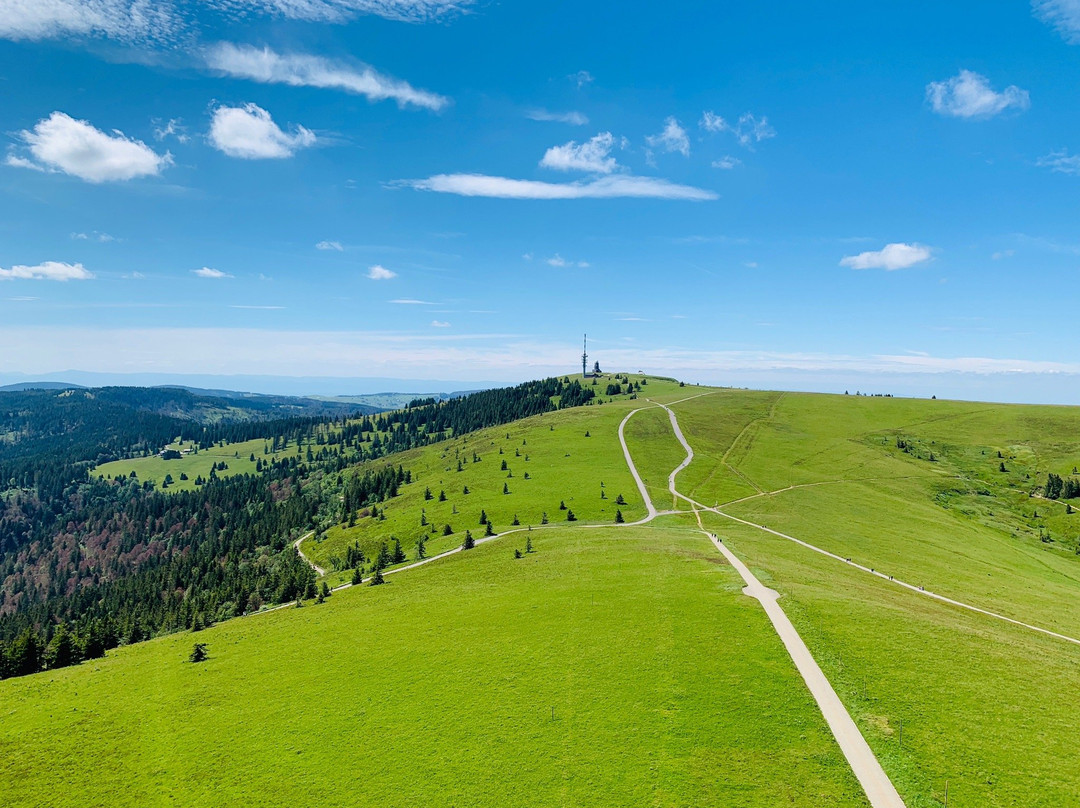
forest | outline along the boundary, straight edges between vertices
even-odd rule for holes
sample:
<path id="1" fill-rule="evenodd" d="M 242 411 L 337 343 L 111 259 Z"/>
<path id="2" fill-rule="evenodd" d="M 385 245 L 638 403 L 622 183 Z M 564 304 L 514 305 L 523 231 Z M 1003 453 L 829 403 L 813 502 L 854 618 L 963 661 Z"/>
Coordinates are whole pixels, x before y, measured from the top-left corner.
<path id="1" fill-rule="evenodd" d="M 182 391 L 186 409 L 176 408 L 174 397 L 138 388 L 0 393 L 0 662 L 0 677 L 23 675 L 103 655 L 109 649 L 172 631 L 193 630 L 265 607 L 316 597 L 316 575 L 291 544 L 306 531 L 324 528 L 340 517 L 391 499 L 412 474 L 399 466 L 353 471 L 355 465 L 462 434 L 560 408 L 589 404 L 595 391 L 569 379 L 547 379 L 442 401 L 416 400 L 401 410 L 377 414 L 304 416 L 267 420 L 231 419 L 215 409 L 215 422 L 205 422 L 198 396 Z M 296 446 L 307 450 L 258 464 L 256 473 L 219 478 L 212 471 L 195 491 L 166 491 L 132 478 L 101 479 L 90 472 L 99 462 L 154 454 L 179 437 L 203 447 L 261 438 L 270 447 Z"/>

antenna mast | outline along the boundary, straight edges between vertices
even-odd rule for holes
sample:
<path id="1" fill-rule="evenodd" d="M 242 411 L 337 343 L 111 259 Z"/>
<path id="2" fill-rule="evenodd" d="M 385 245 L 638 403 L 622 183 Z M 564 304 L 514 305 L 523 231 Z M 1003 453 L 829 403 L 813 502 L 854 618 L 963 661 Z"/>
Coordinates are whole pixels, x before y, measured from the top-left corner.
<path id="1" fill-rule="evenodd" d="M 583 378 L 586 378 L 588 376 L 587 369 L 587 334 L 585 334 L 583 340 L 582 369 L 583 367 Z"/>

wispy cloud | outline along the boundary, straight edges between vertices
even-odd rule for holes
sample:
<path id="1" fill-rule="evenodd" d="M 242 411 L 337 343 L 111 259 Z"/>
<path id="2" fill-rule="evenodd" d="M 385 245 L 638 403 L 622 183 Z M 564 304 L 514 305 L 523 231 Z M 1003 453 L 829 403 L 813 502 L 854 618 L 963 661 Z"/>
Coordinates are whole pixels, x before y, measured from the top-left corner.
<path id="1" fill-rule="evenodd" d="M 571 261 L 564 259 L 558 252 L 550 258 L 546 259 L 546 263 L 552 267 L 563 268 L 569 267 L 586 268 L 590 268 L 590 263 L 583 261 Z"/>
<path id="2" fill-rule="evenodd" d="M 344 250 L 343 245 L 337 241 L 324 240 L 317 243 L 314 247 L 318 250 L 325 251 L 336 251 L 340 252 Z"/>
<path id="3" fill-rule="evenodd" d="M 529 110 L 525 113 L 527 118 L 535 121 L 564 123 L 578 126 L 587 124 L 589 119 L 582 113 L 577 111 L 559 112 L 554 112 L 541 108 Z"/>
<path id="4" fill-rule="evenodd" d="M 1000 92 L 994 90 L 986 77 L 972 71 L 962 69 L 957 75 L 945 81 L 932 82 L 926 86 L 926 97 L 934 112 L 945 116 L 975 119 L 989 119 L 1011 108 L 1023 110 L 1030 106 L 1029 92 L 1013 85 Z"/>
<path id="5" fill-rule="evenodd" d="M 932 256 L 932 249 L 924 245 L 901 243 L 890 243 L 878 251 L 868 251 L 852 256 L 844 257 L 839 265 L 858 270 L 871 269 L 883 269 L 887 271 L 899 270 L 911 267 L 929 260 Z"/>
<path id="6" fill-rule="evenodd" d="M 401 184 L 420 190 L 474 197 L 548 200 L 567 199 L 643 198 L 706 201 L 718 198 L 713 191 L 678 184 L 659 178 L 624 175 L 606 176 L 587 181 L 567 183 L 554 183 L 477 174 L 439 174 L 426 179 L 401 181 Z"/>
<path id="7" fill-rule="evenodd" d="M 108 243 L 116 241 L 115 237 L 107 233 L 96 231 L 91 232 L 93 233 L 75 232 L 71 233 L 71 238 L 75 240 L 86 241 L 96 241 L 100 243 Z"/>
<path id="8" fill-rule="evenodd" d="M 105 37 L 124 41 L 173 39 L 185 26 L 170 3 L 153 3 L 146 0 L 5 0 L 0 9 L 0 38 L 19 40 L 35 40 L 72 37 Z"/>
<path id="9" fill-rule="evenodd" d="M 389 280 L 398 276 L 395 272 L 377 264 L 370 267 L 367 276 L 369 279 L 378 281 L 383 280 Z"/>
<path id="10" fill-rule="evenodd" d="M 119 131 L 109 135 L 83 120 L 77 120 L 56 110 L 49 117 L 38 122 L 32 130 L 23 130 L 17 135 L 29 152 L 29 158 L 14 152 L 8 155 L 7 165 L 68 174 L 92 183 L 129 180 L 141 177 L 156 176 L 173 161 L 170 154 L 159 155 L 141 141 L 129 138 Z"/>
<path id="11" fill-rule="evenodd" d="M 767 117 L 763 116 L 759 119 L 753 113 L 746 113 L 740 116 L 734 125 L 712 111 L 706 111 L 699 122 L 699 126 L 709 132 L 714 133 L 728 132 L 734 135 L 737 141 L 743 146 L 749 148 L 763 140 L 770 139 L 776 136 L 776 131 L 768 122 Z"/>
<path id="12" fill-rule="evenodd" d="M 213 147 L 229 156 L 242 159 L 281 159 L 293 156 L 297 150 L 314 145 L 316 138 L 312 132 L 302 126 L 296 126 L 292 134 L 286 133 L 272 119 L 269 112 L 253 103 L 247 103 L 240 107 L 219 106 L 214 110 L 209 135 L 209 141 Z"/>
<path id="13" fill-rule="evenodd" d="M 257 9 L 271 15 L 300 20 L 335 23 L 344 23 L 359 15 L 375 15 L 389 19 L 411 22 L 422 22 L 438 20 L 464 11 L 473 4 L 473 0 L 204 0 L 207 4 L 226 10 L 236 9 L 239 13 Z"/>
<path id="14" fill-rule="evenodd" d="M 438 328 L 448 328 L 452 325 L 450 323 L 445 321 L 433 320 L 431 323 L 431 327 Z"/>
<path id="15" fill-rule="evenodd" d="M 1075 175 L 1080 173 L 1080 155 L 1071 155 L 1065 150 L 1053 152 L 1037 160 L 1036 164 L 1041 167 L 1049 168 L 1055 172 Z"/>
<path id="16" fill-rule="evenodd" d="M 1038 18 L 1054 27 L 1068 42 L 1075 44 L 1080 42 L 1080 0 L 1032 0 L 1032 5 L 1034 12 Z"/>
<path id="17" fill-rule="evenodd" d="M 474 0 L 203 0 L 179 3 L 166 0 L 5 0 L 0 5 L 0 39 L 33 40 L 60 38 L 108 38 L 126 42 L 167 44 L 196 37 L 206 11 L 216 12 L 218 16 L 243 21 L 256 14 L 273 17 L 327 23 L 344 23 L 360 15 L 375 15 L 390 19 L 416 23 L 439 20 L 466 11 Z"/>
<path id="18" fill-rule="evenodd" d="M 667 117 L 664 128 L 659 134 L 647 137 L 646 141 L 650 147 L 660 149 L 666 152 L 677 152 L 688 158 L 690 151 L 690 142 L 686 131 L 674 117 Z"/>
<path id="19" fill-rule="evenodd" d="M 16 265 L 8 269 L 0 268 L 0 281 L 17 280 L 46 280 L 64 282 L 71 280 L 92 280 L 95 276 L 80 263 L 70 264 L 62 262 L 47 261 L 34 266 Z"/>
<path id="20" fill-rule="evenodd" d="M 161 141 L 173 136 L 179 143 L 185 143 L 189 142 L 190 138 L 180 118 L 175 118 L 163 123 L 158 120 L 154 121 L 155 127 L 154 134 L 156 139 Z"/>
<path id="21" fill-rule="evenodd" d="M 278 305 L 241 305 L 230 305 L 229 307 L 234 309 L 257 310 L 284 310 L 286 307 Z"/>
<path id="22" fill-rule="evenodd" d="M 600 174 L 612 173 L 617 167 L 616 159 L 610 156 L 610 152 L 614 145 L 613 135 L 609 132 L 603 132 L 579 145 L 574 140 L 562 145 L 549 148 L 539 163 L 543 167 L 564 171 L 581 171 Z"/>
<path id="23" fill-rule="evenodd" d="M 389 301 L 390 303 L 400 305 L 408 305 L 429 306 L 438 305 L 437 303 L 418 299 L 405 298 L 401 299 L 394 299 Z"/>
<path id="24" fill-rule="evenodd" d="M 711 166 L 718 169 L 725 170 L 731 170 L 742 164 L 742 160 L 726 154 L 725 156 L 717 160 L 712 161 Z"/>
<path id="25" fill-rule="evenodd" d="M 594 78 L 588 70 L 581 70 L 568 76 L 569 79 L 576 84 L 577 88 L 580 89 L 586 85 L 593 82 Z"/>
<path id="26" fill-rule="evenodd" d="M 414 88 L 407 82 L 384 75 L 367 65 L 352 65 L 308 54 L 280 54 L 267 47 L 261 49 L 250 46 L 227 43 L 220 43 L 205 50 L 205 63 L 210 69 L 235 78 L 243 78 L 263 83 L 335 89 L 362 95 L 372 101 L 393 100 L 400 106 L 414 106 L 437 111 L 446 107 L 451 101 L 444 96 Z"/>
<path id="27" fill-rule="evenodd" d="M 208 267 L 204 267 L 190 271 L 198 277 L 209 279 L 217 279 L 232 278 L 233 276 L 217 269 Z"/>

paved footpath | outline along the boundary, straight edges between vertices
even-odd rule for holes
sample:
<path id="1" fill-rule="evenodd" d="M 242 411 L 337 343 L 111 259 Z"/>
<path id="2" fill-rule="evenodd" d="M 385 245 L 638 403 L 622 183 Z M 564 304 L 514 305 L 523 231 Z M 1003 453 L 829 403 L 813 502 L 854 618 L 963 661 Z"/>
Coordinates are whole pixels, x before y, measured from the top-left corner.
<path id="1" fill-rule="evenodd" d="M 848 712 L 788 617 L 778 603 L 779 594 L 761 583 L 738 557 L 702 525 L 699 509 L 704 507 L 678 492 L 675 485 L 675 476 L 693 460 L 693 451 L 683 435 L 674 412 L 667 406 L 660 404 L 668 413 L 675 435 L 686 451 L 688 456 L 669 477 L 669 489 L 673 495 L 684 499 L 694 507 L 694 513 L 702 530 L 746 582 L 743 592 L 760 602 L 813 696 L 837 742 L 864 790 L 873 808 L 905 808 L 904 803 Z"/>

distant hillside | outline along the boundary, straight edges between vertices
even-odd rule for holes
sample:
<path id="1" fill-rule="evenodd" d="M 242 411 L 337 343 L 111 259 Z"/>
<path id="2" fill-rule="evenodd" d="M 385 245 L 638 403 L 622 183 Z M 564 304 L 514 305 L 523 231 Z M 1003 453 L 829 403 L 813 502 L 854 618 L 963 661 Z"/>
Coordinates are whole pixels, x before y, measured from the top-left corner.
<path id="1" fill-rule="evenodd" d="M 315 395 L 307 397 L 313 400 L 322 402 L 348 404 L 360 404 L 387 410 L 400 409 L 417 400 L 432 399 L 436 401 L 445 401 L 466 396 L 479 390 L 468 390 L 448 393 L 404 393 L 390 392 L 370 394 L 334 396 L 321 396 Z"/>
<path id="2" fill-rule="evenodd" d="M 39 382 L 27 382 L 17 383 L 0 386 L 0 392 L 22 392 L 30 390 L 54 390 L 77 389 L 83 389 L 83 386 L 75 384 L 62 382 L 41 381 Z"/>

